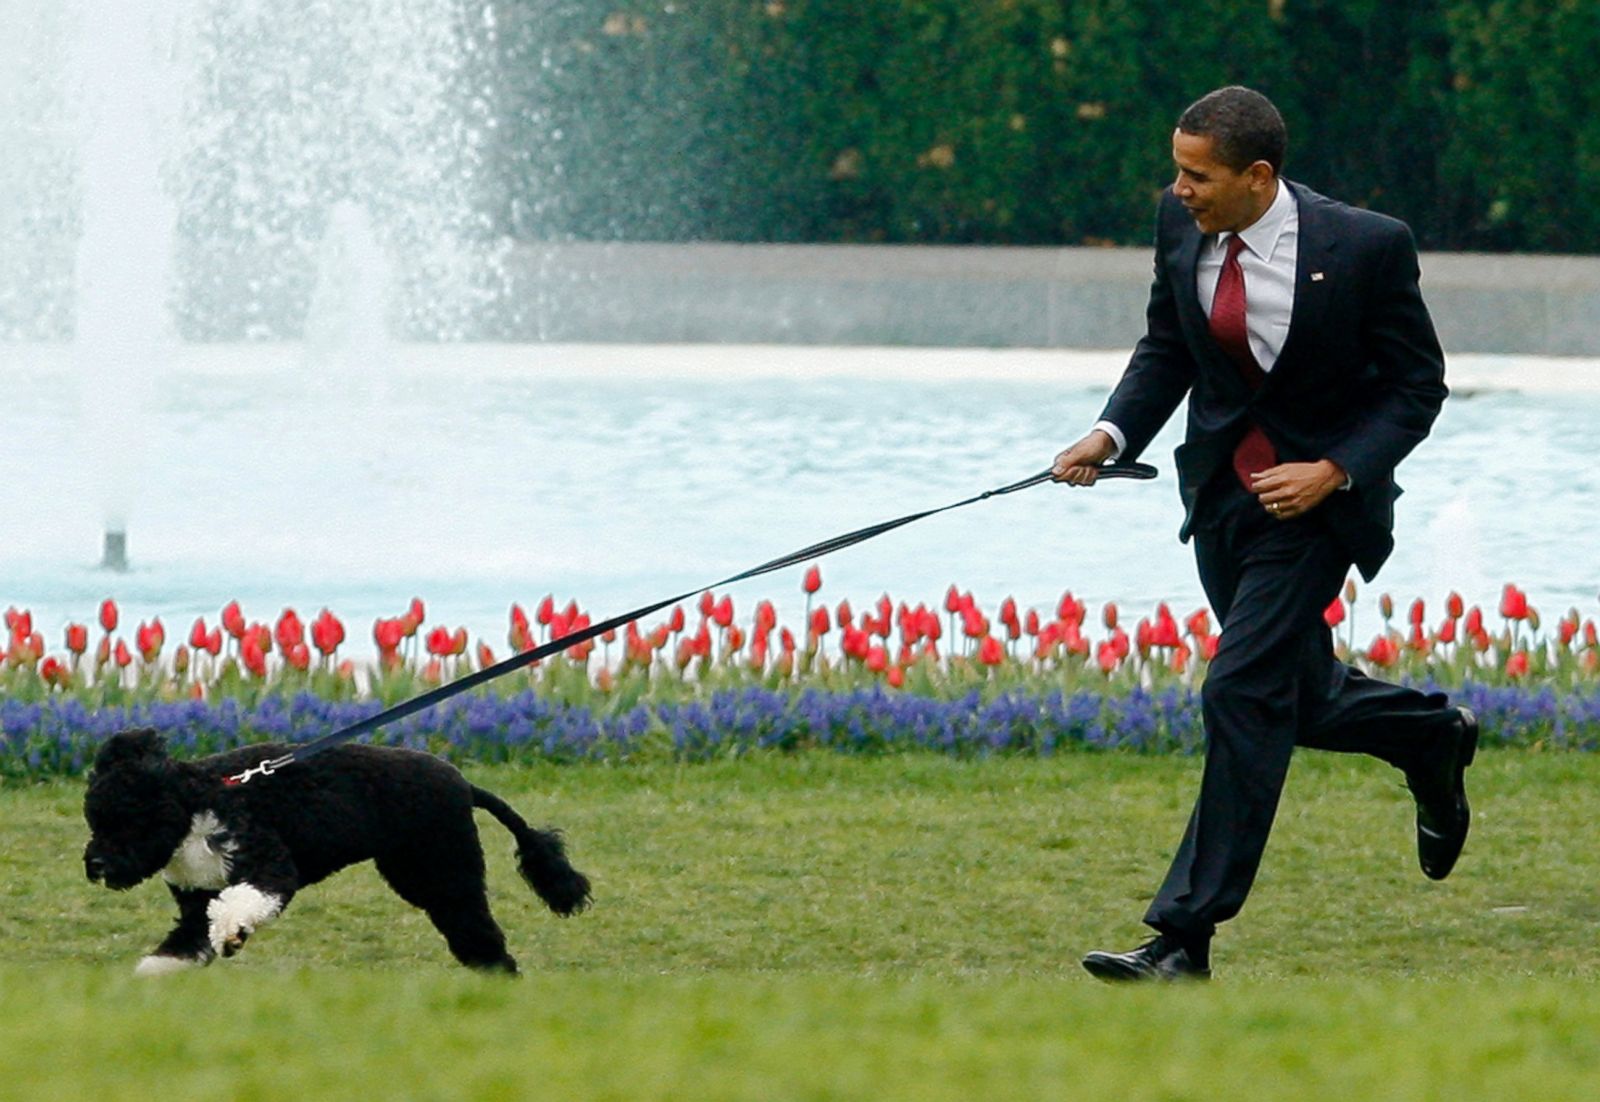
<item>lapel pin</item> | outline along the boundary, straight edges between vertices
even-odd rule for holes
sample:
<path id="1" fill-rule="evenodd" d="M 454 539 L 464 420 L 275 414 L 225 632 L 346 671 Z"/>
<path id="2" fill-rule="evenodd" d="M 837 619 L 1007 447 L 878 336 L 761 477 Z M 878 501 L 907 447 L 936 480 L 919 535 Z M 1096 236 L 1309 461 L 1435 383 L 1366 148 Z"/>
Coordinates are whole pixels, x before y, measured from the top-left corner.
<path id="1" fill-rule="evenodd" d="M 1325 273 L 1320 271 L 1311 273 L 1310 277 L 1311 281 L 1316 282 L 1323 281 Z"/>

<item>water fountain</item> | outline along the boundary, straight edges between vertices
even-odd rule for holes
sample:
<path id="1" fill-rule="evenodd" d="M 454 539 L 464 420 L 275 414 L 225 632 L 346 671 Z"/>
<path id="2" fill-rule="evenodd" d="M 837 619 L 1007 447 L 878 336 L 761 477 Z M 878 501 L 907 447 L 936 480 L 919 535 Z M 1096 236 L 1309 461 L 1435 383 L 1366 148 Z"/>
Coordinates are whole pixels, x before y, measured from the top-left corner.
<path id="1" fill-rule="evenodd" d="M 128 569 L 128 527 L 152 463 L 140 428 L 171 367 L 195 342 L 308 340 L 308 356 L 324 374 L 374 363 L 392 336 L 435 341 L 463 337 L 499 292 L 498 250 L 481 203 L 494 121 L 488 59 L 494 35 L 493 7 L 445 0 L 125 0 L 107 6 L 87 0 L 15 0 L 5 85 L 10 195 L 2 224 L 11 258 L 0 278 L 0 338 L 66 340 L 84 429 L 83 483 L 103 520 L 103 567 Z"/>

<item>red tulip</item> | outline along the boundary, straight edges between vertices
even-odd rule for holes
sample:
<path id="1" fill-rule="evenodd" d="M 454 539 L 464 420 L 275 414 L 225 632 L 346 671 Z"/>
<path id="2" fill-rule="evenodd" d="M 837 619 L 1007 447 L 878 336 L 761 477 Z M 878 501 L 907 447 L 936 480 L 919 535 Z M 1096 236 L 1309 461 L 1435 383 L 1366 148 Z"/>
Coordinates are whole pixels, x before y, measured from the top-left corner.
<path id="1" fill-rule="evenodd" d="M 75 655 L 82 655 L 87 649 L 87 627 L 81 624 L 69 623 L 66 629 L 66 640 L 65 644 L 68 650 Z"/>
<path id="2" fill-rule="evenodd" d="M 411 619 L 419 626 L 426 621 L 424 602 L 418 597 L 413 597 L 409 605 L 407 616 Z"/>
<path id="3" fill-rule="evenodd" d="M 374 622 L 374 639 L 381 652 L 392 652 L 397 650 L 404 638 L 404 626 L 399 619 L 379 619 Z"/>
<path id="4" fill-rule="evenodd" d="M 1004 649 L 999 639 L 993 636 L 986 636 L 980 644 L 978 657 L 980 662 L 991 667 L 999 665 L 1004 659 L 1005 655 Z"/>
<path id="5" fill-rule="evenodd" d="M 854 614 L 850 602 L 846 599 L 840 601 L 837 607 L 837 622 L 841 629 L 853 626 L 854 622 Z"/>
<path id="6" fill-rule="evenodd" d="M 1482 620 L 1482 613 L 1478 606 L 1474 606 L 1467 612 L 1463 627 L 1468 634 L 1473 636 L 1483 633 Z"/>
<path id="7" fill-rule="evenodd" d="M 302 672 L 308 669 L 310 661 L 309 650 L 303 642 L 294 643 L 288 650 L 286 656 L 289 665 L 295 669 Z"/>
<path id="8" fill-rule="evenodd" d="M 1185 625 L 1189 634 L 1199 640 L 1212 635 L 1209 618 L 1209 609 L 1202 608 L 1194 612 L 1187 618 Z"/>
<path id="9" fill-rule="evenodd" d="M 1386 668 L 1394 664 L 1398 659 L 1398 650 L 1388 636 L 1377 636 L 1367 651 L 1367 658 L 1377 666 Z"/>
<path id="10" fill-rule="evenodd" d="M 480 669 L 489 667 L 495 665 L 495 657 L 492 651 L 488 645 L 480 641 L 478 648 L 478 661 Z"/>
<path id="11" fill-rule="evenodd" d="M 1118 605 L 1114 602 L 1107 602 L 1103 608 L 1102 618 L 1104 625 L 1107 629 L 1115 629 L 1117 626 L 1119 615 Z"/>
<path id="12" fill-rule="evenodd" d="M 220 616 L 222 628 L 230 635 L 236 639 L 242 639 L 246 630 L 246 625 L 237 600 L 228 603 L 222 610 Z"/>
<path id="13" fill-rule="evenodd" d="M 1518 620 L 1527 619 L 1529 611 L 1526 594 L 1514 585 L 1509 583 L 1504 586 L 1500 608 L 1500 615 L 1509 620 Z"/>
<path id="14" fill-rule="evenodd" d="M 827 634 L 831 629 L 828 608 L 824 605 L 813 610 L 808 628 L 812 636 L 819 638 Z M 848 628 L 848 623 L 843 625 Z"/>
<path id="15" fill-rule="evenodd" d="M 1559 640 L 1562 647 L 1569 647 L 1579 631 L 1579 619 L 1575 611 L 1571 616 L 1560 621 L 1558 625 Z"/>
<path id="16" fill-rule="evenodd" d="M 159 618 L 155 618 L 148 626 L 141 621 L 136 631 L 136 643 L 141 654 L 146 662 L 153 662 L 158 657 L 164 643 L 164 628 Z"/>
<path id="17" fill-rule="evenodd" d="M 1463 614 L 1464 605 L 1463 600 L 1459 593 L 1452 591 L 1447 598 L 1447 613 L 1451 619 L 1459 619 Z"/>
<path id="18" fill-rule="evenodd" d="M 197 651 L 205 648 L 207 637 L 207 632 L 203 617 L 198 617 L 192 626 L 189 638 L 189 644 Z"/>
<path id="19" fill-rule="evenodd" d="M 759 636 L 765 635 L 776 626 L 776 611 L 770 600 L 762 600 L 757 604 L 755 614 L 755 633 Z"/>
<path id="20" fill-rule="evenodd" d="M 1506 662 L 1505 669 L 1508 676 L 1512 678 L 1521 678 L 1527 675 L 1529 671 L 1529 657 L 1527 651 L 1519 650 L 1510 656 Z"/>
<path id="21" fill-rule="evenodd" d="M 1006 628 L 1008 637 L 1013 640 L 1020 638 L 1021 628 L 1015 601 L 1009 595 L 1002 603 L 998 614 L 1001 622 Z"/>
<path id="22" fill-rule="evenodd" d="M 448 629 L 442 626 L 436 626 L 426 637 L 426 649 L 428 653 L 437 657 L 447 656 L 452 653 L 453 648 L 451 635 Z"/>
<path id="23" fill-rule="evenodd" d="M 872 646 L 866 651 L 865 660 L 867 668 L 874 673 L 883 673 L 888 667 L 888 657 L 886 649 L 881 646 Z"/>
<path id="24" fill-rule="evenodd" d="M 1057 613 L 1058 619 L 1065 623 L 1081 625 L 1087 608 L 1083 603 L 1076 600 L 1072 593 L 1069 591 L 1064 594 L 1059 603 Z"/>
<path id="25" fill-rule="evenodd" d="M 842 630 L 841 649 L 846 655 L 860 660 L 864 659 L 871 647 L 870 636 L 864 631 L 858 628 L 847 628 Z"/>
<path id="26" fill-rule="evenodd" d="M 1342 598 L 1336 597 L 1326 608 L 1323 613 L 1324 622 L 1331 628 L 1343 622 L 1345 618 L 1345 606 Z"/>
<path id="27" fill-rule="evenodd" d="M 727 628 L 732 624 L 734 617 L 734 611 L 731 597 L 724 596 L 714 605 L 711 611 L 711 618 L 720 627 Z"/>
<path id="28" fill-rule="evenodd" d="M 1150 642 L 1152 646 L 1178 647 L 1181 643 L 1176 622 L 1166 603 L 1161 603 L 1158 607 L 1156 621 L 1152 628 Z"/>
<path id="29" fill-rule="evenodd" d="M 115 631 L 119 621 L 118 608 L 115 602 L 108 598 L 102 602 L 99 612 L 99 621 L 104 631 L 108 634 Z"/>
<path id="30" fill-rule="evenodd" d="M 1096 659 L 1099 667 L 1105 675 L 1112 673 L 1116 668 L 1120 660 L 1115 647 L 1110 641 L 1104 641 L 1096 649 Z"/>
<path id="31" fill-rule="evenodd" d="M 312 625 L 312 641 L 319 651 L 325 656 L 331 657 L 346 637 L 344 624 L 327 609 L 323 608 Z"/>
<path id="32" fill-rule="evenodd" d="M 1425 619 L 1425 607 L 1424 602 L 1420 597 L 1413 601 L 1409 611 L 1409 620 L 1412 625 L 1421 625 Z"/>
<path id="33" fill-rule="evenodd" d="M 220 628 L 212 628 L 207 636 L 205 643 L 205 648 L 210 655 L 214 657 L 219 656 L 222 646 L 222 633 Z"/>
<path id="34" fill-rule="evenodd" d="M 802 583 L 802 589 L 807 594 L 814 594 L 820 589 L 821 583 L 820 569 L 817 565 L 813 565 L 804 572 Z"/>
<path id="35" fill-rule="evenodd" d="M 39 676 L 47 684 L 53 684 L 58 683 L 65 684 L 70 675 L 63 664 L 54 657 L 46 657 L 39 668 Z"/>
<path id="36" fill-rule="evenodd" d="M 116 643 L 113 653 L 114 660 L 119 667 L 125 668 L 132 663 L 132 655 L 125 642 L 119 639 Z"/>
<path id="37" fill-rule="evenodd" d="M 555 611 L 552 595 L 546 595 L 540 602 L 536 609 L 535 618 L 538 623 L 546 626 L 550 623 Z"/>
<path id="38" fill-rule="evenodd" d="M 701 614 L 702 618 L 710 618 L 715 607 L 716 599 L 714 595 L 709 589 L 701 593 L 698 602 L 698 607 Z"/>
<path id="39" fill-rule="evenodd" d="M 683 631 L 686 620 L 685 614 L 681 606 L 674 606 L 669 618 L 669 627 L 671 632 L 675 634 Z"/>
<path id="40" fill-rule="evenodd" d="M 904 684 L 904 670 L 900 665 L 896 665 L 889 668 L 887 672 L 886 679 L 890 686 L 897 689 L 902 688 Z"/>
<path id="41" fill-rule="evenodd" d="M 948 613 L 953 614 L 957 612 L 961 606 L 961 602 L 960 591 L 955 585 L 951 585 L 947 591 L 945 598 L 944 607 Z"/>
<path id="42" fill-rule="evenodd" d="M 1220 645 L 1220 635 L 1213 635 L 1199 638 L 1200 652 L 1207 662 L 1214 660 Z"/>
<path id="43" fill-rule="evenodd" d="M 1437 642 L 1444 644 L 1450 644 L 1456 642 L 1457 622 L 1453 619 L 1446 619 L 1441 624 L 1436 634 Z"/>
<path id="44" fill-rule="evenodd" d="M 15 638 L 24 639 L 33 633 L 33 627 L 31 613 L 25 610 L 19 612 L 14 607 L 6 612 L 6 622 Z"/>
<path id="45" fill-rule="evenodd" d="M 304 629 L 302 621 L 292 609 L 287 608 L 281 613 L 274 632 L 275 639 L 281 652 L 286 653 L 296 645 L 304 642 Z"/>

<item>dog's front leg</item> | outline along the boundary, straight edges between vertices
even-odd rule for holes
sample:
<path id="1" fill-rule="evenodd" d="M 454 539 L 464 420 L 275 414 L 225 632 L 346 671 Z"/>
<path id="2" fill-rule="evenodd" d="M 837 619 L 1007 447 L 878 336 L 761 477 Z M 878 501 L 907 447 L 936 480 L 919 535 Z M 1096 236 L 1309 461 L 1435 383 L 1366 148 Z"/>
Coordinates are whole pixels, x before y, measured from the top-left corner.
<path id="1" fill-rule="evenodd" d="M 236 861 L 229 878 L 230 882 L 207 904 L 208 940 L 213 952 L 229 958 L 239 951 L 252 933 L 281 914 L 298 889 L 298 879 L 292 862 L 285 851 L 272 854 L 264 859 Z"/>
<path id="2" fill-rule="evenodd" d="M 169 888 L 179 908 L 179 917 L 177 923 L 152 954 L 141 959 L 135 970 L 136 975 L 162 975 L 192 967 L 208 965 L 216 955 L 209 939 L 208 906 L 219 894 L 215 891 L 182 888 L 169 884 Z"/>

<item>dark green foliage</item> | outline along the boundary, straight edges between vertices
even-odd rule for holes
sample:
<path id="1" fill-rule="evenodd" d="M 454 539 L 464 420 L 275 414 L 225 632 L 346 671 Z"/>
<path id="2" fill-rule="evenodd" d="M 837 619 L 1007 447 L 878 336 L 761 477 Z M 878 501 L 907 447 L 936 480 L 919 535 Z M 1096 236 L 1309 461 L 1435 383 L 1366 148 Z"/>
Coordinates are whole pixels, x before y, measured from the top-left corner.
<path id="1" fill-rule="evenodd" d="M 1587 71 L 1600 52 L 1600 5 L 1590 0 L 1416 0 L 1204 0 L 1182 5 L 1130 0 L 507 0 L 499 4 L 501 225 L 523 239 L 1081 244 L 1146 242 L 1154 196 L 1170 176 L 1168 135 L 1183 106 L 1216 85 L 1247 82 L 1275 98 L 1291 127 L 1289 175 L 1339 198 L 1406 218 L 1425 248 L 1600 252 L 1600 92 Z"/>

